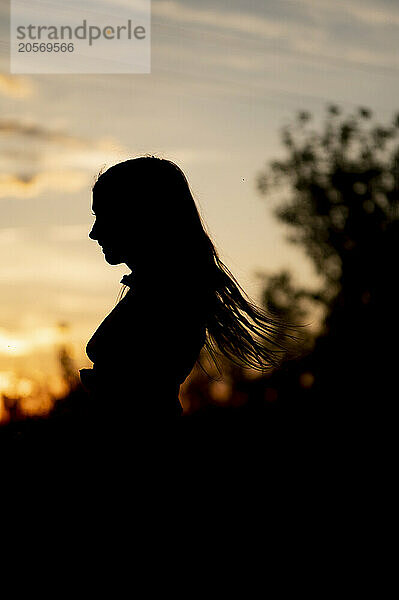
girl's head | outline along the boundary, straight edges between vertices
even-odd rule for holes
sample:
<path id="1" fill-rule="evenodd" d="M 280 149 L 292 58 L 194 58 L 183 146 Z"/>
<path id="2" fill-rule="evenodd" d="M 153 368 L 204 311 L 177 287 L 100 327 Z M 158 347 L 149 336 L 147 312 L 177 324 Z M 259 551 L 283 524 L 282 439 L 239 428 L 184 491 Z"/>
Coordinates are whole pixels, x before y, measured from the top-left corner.
<path id="1" fill-rule="evenodd" d="M 107 262 L 114 264 L 125 262 L 130 266 L 150 265 L 155 262 L 159 264 L 165 261 L 195 262 L 208 237 L 205 232 L 186 178 L 180 168 L 169 160 L 152 157 L 141 157 L 116 164 L 100 175 L 93 188 L 93 211 L 97 219 L 89 235 L 101 245 Z"/>

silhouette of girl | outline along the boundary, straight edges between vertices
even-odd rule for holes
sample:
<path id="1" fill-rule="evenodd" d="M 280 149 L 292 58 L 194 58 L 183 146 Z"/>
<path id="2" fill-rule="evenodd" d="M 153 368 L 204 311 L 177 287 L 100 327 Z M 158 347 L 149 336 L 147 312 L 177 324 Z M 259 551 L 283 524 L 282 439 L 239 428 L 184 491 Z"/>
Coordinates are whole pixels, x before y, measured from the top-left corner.
<path id="1" fill-rule="evenodd" d="M 100 175 L 93 188 L 93 209 L 96 219 L 89 237 L 98 242 L 108 263 L 114 265 L 124 263 L 133 271 L 120 281 L 131 289 L 122 288 L 121 299 L 100 325 L 88 343 L 86 349 L 87 355 L 94 362 L 93 369 L 80 370 L 81 381 L 96 403 L 105 411 L 115 411 L 122 418 L 173 418 L 181 414 L 182 408 L 178 398 L 179 388 L 192 369 L 204 345 L 215 362 L 218 354 L 224 355 L 236 363 L 261 370 L 277 363 L 279 353 L 274 337 L 280 325 L 250 300 L 220 258 L 201 220 L 186 178 L 180 168 L 171 161 L 154 157 L 140 157 L 117 164 Z"/>

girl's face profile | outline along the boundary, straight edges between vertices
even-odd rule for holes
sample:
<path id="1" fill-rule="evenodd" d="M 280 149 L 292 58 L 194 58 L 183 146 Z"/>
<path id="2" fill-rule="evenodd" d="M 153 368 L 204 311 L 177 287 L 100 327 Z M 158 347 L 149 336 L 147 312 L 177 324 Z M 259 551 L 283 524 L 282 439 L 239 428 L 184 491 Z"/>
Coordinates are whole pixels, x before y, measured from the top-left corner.
<path id="1" fill-rule="evenodd" d="M 106 261 L 112 265 L 116 265 L 125 262 L 126 258 L 123 248 L 124 242 L 124 236 L 120 221 L 120 215 L 116 215 L 113 211 L 108 209 L 104 203 L 98 202 L 98 197 L 93 194 L 93 203 L 92 212 L 95 217 L 95 221 L 89 235 L 92 240 L 96 240 L 101 247 Z"/>
<path id="2" fill-rule="evenodd" d="M 128 179 L 117 172 L 111 175 L 108 170 L 105 180 L 98 179 L 93 189 L 92 204 L 92 213 L 96 218 L 89 235 L 90 239 L 96 240 L 101 247 L 107 264 L 116 265 L 124 263 L 133 268 L 151 264 L 160 257 L 164 258 L 171 249 L 170 230 L 170 217 L 165 207 L 168 203 L 168 198 L 162 198 L 163 205 L 154 200 L 142 177 L 136 177 L 134 173 Z M 171 237 L 176 247 L 178 232 Z"/>

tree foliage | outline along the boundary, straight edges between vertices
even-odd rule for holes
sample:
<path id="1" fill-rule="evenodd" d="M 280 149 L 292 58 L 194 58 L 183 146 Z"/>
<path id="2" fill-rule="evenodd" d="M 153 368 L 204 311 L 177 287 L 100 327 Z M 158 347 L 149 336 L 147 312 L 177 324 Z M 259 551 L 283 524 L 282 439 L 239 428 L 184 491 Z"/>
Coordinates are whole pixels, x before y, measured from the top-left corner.
<path id="1" fill-rule="evenodd" d="M 299 113 L 293 123 L 283 129 L 282 136 L 286 158 L 270 163 L 258 177 L 259 190 L 267 197 L 276 189 L 283 189 L 286 195 L 276 211 L 277 218 L 288 226 L 291 242 L 300 246 L 311 260 L 324 282 L 320 290 L 313 292 L 295 289 L 287 272 L 270 278 L 264 294 L 266 303 L 276 310 L 276 304 L 286 313 L 301 317 L 301 302 L 306 298 L 323 303 L 325 310 L 325 326 L 315 345 L 308 367 L 315 375 L 315 381 L 320 383 L 319 391 L 330 396 L 345 392 L 352 400 L 360 394 L 372 402 L 394 384 L 396 354 L 394 350 L 398 333 L 397 307 L 399 300 L 396 263 L 399 250 L 399 113 L 386 126 L 376 123 L 370 110 L 363 107 L 348 115 L 336 106 L 328 106 L 323 122 L 317 124 L 308 112 Z M 353 382 L 349 388 L 345 381 Z"/>
<path id="2" fill-rule="evenodd" d="M 348 272 L 352 275 L 359 269 L 355 279 L 359 279 L 365 268 L 366 257 L 371 257 L 389 226 L 398 219 L 399 181 L 399 114 L 393 118 L 391 124 L 384 126 L 374 123 L 371 110 L 362 107 L 348 117 L 336 106 L 329 106 L 321 129 L 313 127 L 313 119 L 308 112 L 300 112 L 293 124 L 283 129 L 282 139 L 287 155 L 285 159 L 272 162 L 259 176 L 258 185 L 261 192 L 267 196 L 273 189 L 284 186 L 289 190 L 287 200 L 277 208 L 276 217 L 291 228 L 290 241 L 301 246 L 325 280 L 325 286 L 317 297 L 327 302 L 340 290 Z"/>

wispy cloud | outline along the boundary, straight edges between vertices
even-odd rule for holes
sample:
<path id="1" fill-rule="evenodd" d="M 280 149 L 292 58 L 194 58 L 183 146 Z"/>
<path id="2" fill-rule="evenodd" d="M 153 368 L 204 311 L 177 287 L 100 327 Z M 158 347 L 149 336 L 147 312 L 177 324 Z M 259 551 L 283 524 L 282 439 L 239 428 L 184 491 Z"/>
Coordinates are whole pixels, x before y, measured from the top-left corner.
<path id="1" fill-rule="evenodd" d="M 395 27 L 399 25 L 399 9 L 381 3 L 378 7 L 368 2 L 319 0 L 304 0 L 300 3 L 284 2 L 269 5 L 265 7 L 260 6 L 258 12 L 236 11 L 229 8 L 223 9 L 207 6 L 196 7 L 184 5 L 176 0 L 161 0 L 153 2 L 154 26 L 176 26 L 187 27 L 194 31 L 201 30 L 205 39 L 213 34 L 220 33 L 227 36 L 236 36 L 247 41 L 256 40 L 273 44 L 273 51 L 290 51 L 294 57 L 297 52 L 299 62 L 302 56 L 319 60 L 332 59 L 376 67 L 399 67 L 399 56 L 382 37 L 380 47 L 375 44 L 370 47 L 364 43 L 365 39 L 381 31 L 381 27 L 389 25 Z M 352 36 L 346 36 L 344 32 L 347 21 L 352 20 L 357 29 L 352 31 Z M 247 61 L 226 59 L 226 64 L 235 65 L 239 70 Z M 209 63 L 209 57 L 204 43 L 203 61 Z M 228 38 L 224 43 L 228 45 Z"/>
<path id="2" fill-rule="evenodd" d="M 312 11 L 319 11 L 327 13 L 331 17 L 342 18 L 349 16 L 361 22 L 374 26 L 395 25 L 399 25 L 399 5 L 390 4 L 388 5 L 380 1 L 377 6 L 375 0 L 371 3 L 366 0 L 336 0 L 332 3 L 331 0 L 302 0 L 304 5 L 310 7 Z"/>
<path id="3" fill-rule="evenodd" d="M 33 198 L 38 196 L 45 191 L 68 192 L 75 192 L 81 189 L 88 184 L 88 177 L 84 173 L 77 171 L 48 171 L 38 173 L 27 177 L 9 174 L 0 175 L 0 198 L 10 197 L 19 198 Z"/>
<path id="4" fill-rule="evenodd" d="M 102 140 L 95 141 L 82 137 L 60 131 L 54 131 L 35 122 L 31 122 L 24 120 L 20 120 L 4 118 L 0 120 L 0 133 L 24 136 L 38 141 L 44 141 L 66 145 L 75 148 L 86 148 L 104 144 Z"/>
<path id="5" fill-rule="evenodd" d="M 262 14 L 258 14 L 242 11 L 223 10 L 208 7 L 200 8 L 190 7 L 174 0 L 161 0 L 153 3 L 152 12 L 154 17 L 164 18 L 178 22 L 189 23 L 193 25 L 198 25 L 235 32 L 263 37 L 266 36 L 270 38 L 280 38 L 291 34 L 294 30 L 299 33 L 311 33 L 314 35 L 323 35 L 311 24 L 308 25 L 286 21 L 277 17 L 273 18 Z"/>
<path id="6" fill-rule="evenodd" d="M 271 2 L 266 6 L 262 1 L 256 11 L 233 10 L 227 5 L 224 11 L 204 3 L 201 8 L 190 6 L 176 0 L 152 0 L 152 14 L 156 17 L 167 18 L 174 21 L 205 25 L 209 27 L 235 31 L 249 34 L 276 37 L 288 32 L 297 26 L 300 32 L 313 30 L 318 17 L 327 15 L 335 20 L 342 20 L 349 16 L 358 21 L 375 26 L 382 26 L 388 24 L 399 25 L 399 5 L 387 4 L 382 1 L 358 0 L 305 0 L 298 2 L 283 0 Z M 284 19 L 282 15 L 288 15 L 277 10 L 278 5 L 286 5 L 293 15 L 297 14 L 306 17 L 306 8 L 311 9 L 314 19 L 309 19 L 309 25 L 305 24 L 303 19 Z M 119 0 L 123 3 L 127 0 Z"/>
<path id="7" fill-rule="evenodd" d="M 0 198 L 10 197 L 19 198 L 34 198 L 46 191 L 50 190 L 56 193 L 74 192 L 89 186 L 93 177 L 93 173 L 106 163 L 114 162 L 119 158 L 122 148 L 115 140 L 104 138 L 92 140 L 59 131 L 54 131 L 34 122 L 12 119 L 0 119 L 0 193 Z"/>

